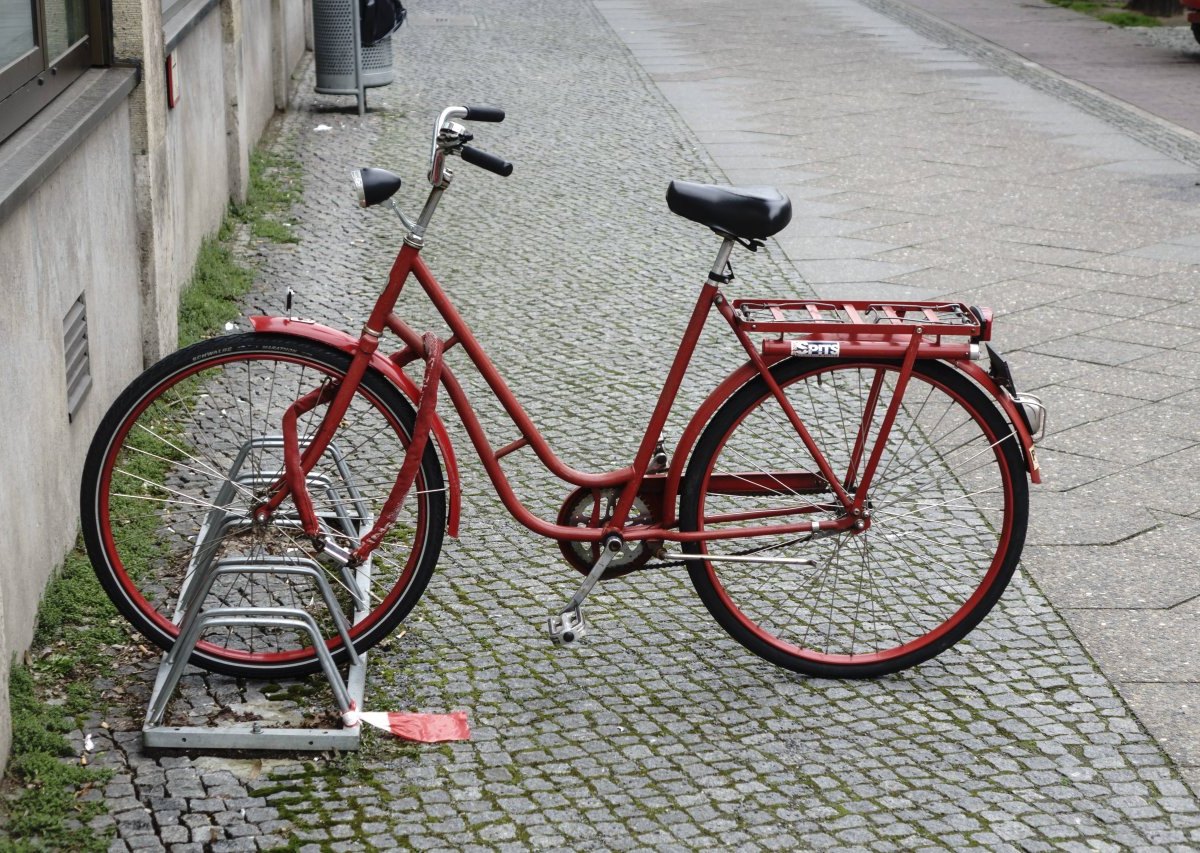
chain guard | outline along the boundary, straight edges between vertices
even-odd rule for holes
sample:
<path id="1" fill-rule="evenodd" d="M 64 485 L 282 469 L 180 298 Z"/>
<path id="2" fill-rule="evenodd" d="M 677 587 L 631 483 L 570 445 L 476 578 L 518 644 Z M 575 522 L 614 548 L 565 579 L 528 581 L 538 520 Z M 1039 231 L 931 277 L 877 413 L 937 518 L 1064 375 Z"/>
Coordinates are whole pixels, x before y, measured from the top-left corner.
<path id="1" fill-rule="evenodd" d="M 585 528 L 602 528 L 611 518 L 620 494 L 620 488 L 595 489 L 580 487 L 571 492 L 564 501 L 557 518 L 558 525 Z M 661 548 L 663 542 L 639 540 L 625 543 L 620 553 L 615 556 L 601 576 L 601 581 L 623 576 L 643 568 Z M 557 540 L 561 552 L 566 562 L 582 574 L 587 575 L 600 555 L 600 542 Z M 656 520 L 650 506 L 653 500 L 640 493 L 634 500 L 626 525 L 648 525 Z"/>

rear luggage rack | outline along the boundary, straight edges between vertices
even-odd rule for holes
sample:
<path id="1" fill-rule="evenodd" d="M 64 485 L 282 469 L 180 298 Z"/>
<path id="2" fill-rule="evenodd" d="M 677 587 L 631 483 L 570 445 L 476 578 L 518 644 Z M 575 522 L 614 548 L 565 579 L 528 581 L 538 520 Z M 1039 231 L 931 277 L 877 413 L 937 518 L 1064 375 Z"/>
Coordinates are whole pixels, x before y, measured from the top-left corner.
<path id="1" fill-rule="evenodd" d="M 916 357 L 955 359 L 980 357 L 979 344 L 991 337 L 991 311 L 958 303 L 748 299 L 732 301 L 735 320 L 739 328 L 747 332 L 778 333 L 778 338 L 763 340 L 763 355 L 778 356 L 840 357 L 855 356 L 900 357 L 908 347 L 913 335 L 921 335 Z"/>

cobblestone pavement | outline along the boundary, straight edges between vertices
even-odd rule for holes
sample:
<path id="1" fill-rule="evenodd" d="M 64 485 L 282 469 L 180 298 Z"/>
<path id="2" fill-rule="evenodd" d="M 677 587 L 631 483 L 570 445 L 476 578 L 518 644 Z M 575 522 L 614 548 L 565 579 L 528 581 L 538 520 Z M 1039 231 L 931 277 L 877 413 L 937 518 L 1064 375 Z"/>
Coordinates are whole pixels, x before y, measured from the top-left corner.
<path id="1" fill-rule="evenodd" d="M 589 470 L 626 463 L 716 245 L 711 233 L 668 214 L 661 198 L 670 177 L 778 184 L 793 197 L 795 220 L 764 256 L 738 256 L 735 289 L 755 295 L 944 295 L 995 305 L 1001 345 L 1051 404 L 1055 432 L 1044 443 L 1050 484 L 1036 490 L 1028 561 L 1041 587 L 1019 574 L 999 606 L 967 640 L 922 667 L 872 682 L 808 681 L 758 660 L 720 632 L 679 572 L 649 573 L 603 584 L 587 603 L 594 635 L 582 648 L 553 649 L 544 635 L 544 617 L 579 581 L 549 544 L 505 516 L 478 464 L 464 458 L 465 518 L 420 606 L 371 662 L 369 708 L 470 711 L 471 741 L 423 748 L 368 737 L 356 756 L 233 758 L 146 754 L 137 731 L 95 732 L 105 762 L 120 771 L 104 791 L 122 850 L 387 849 L 1016 849 L 1193 849 L 1200 844 L 1200 807 L 1187 782 L 1188 762 L 1170 759 L 1089 653 L 1089 592 L 1139 594 L 1140 555 L 1155 555 L 1157 607 L 1190 598 L 1189 565 L 1171 551 L 1196 536 L 1191 506 L 1157 500 L 1162 485 L 1178 482 L 1200 439 L 1188 408 L 1200 379 L 1190 356 L 1199 338 L 1189 266 L 1200 259 L 1194 171 L 1093 117 L 848 0 L 759 0 L 749 3 L 619 0 L 450 0 L 416 4 L 399 41 L 398 83 L 371 95 L 373 111 L 362 119 L 300 80 L 297 109 L 283 117 L 274 145 L 301 158 L 307 179 L 295 246 L 259 246 L 260 285 L 247 304 L 281 312 L 287 284 L 298 290 L 297 312 L 348 329 L 358 328 L 386 271 L 399 231 L 394 219 L 353 207 L 347 170 L 372 163 L 404 174 L 403 206 L 419 204 L 431 120 L 446 103 L 503 103 L 510 120 L 476 128 L 480 146 L 515 161 L 511 179 L 462 168 L 438 215 L 426 257 L 564 460 Z M 519 452 L 507 466 L 520 494 L 545 517 L 555 514 L 566 490 Z M 722 338 L 709 334 L 680 408 L 682 412 L 738 360 Z M 255 699 L 262 687 L 191 675 L 181 704 L 201 712 L 208 698 Z M 1145 671 L 1175 659 L 1146 639 L 1128 660 Z M 496 444 L 516 436 L 494 407 L 479 406 Z M 401 303 L 418 328 L 434 321 L 414 290 Z M 1146 619 L 1142 605 L 1123 599 L 1112 619 Z M 132 672 L 120 688 L 137 695 L 148 675 Z"/>

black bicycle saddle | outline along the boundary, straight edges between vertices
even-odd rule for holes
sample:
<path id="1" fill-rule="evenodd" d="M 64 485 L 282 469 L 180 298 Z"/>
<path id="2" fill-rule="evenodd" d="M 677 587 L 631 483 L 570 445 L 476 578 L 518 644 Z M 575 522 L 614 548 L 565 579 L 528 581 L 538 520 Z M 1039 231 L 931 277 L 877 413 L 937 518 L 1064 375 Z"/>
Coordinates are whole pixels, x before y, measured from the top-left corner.
<path id="1" fill-rule="evenodd" d="M 771 187 L 729 187 L 674 180 L 669 185 L 666 198 L 670 210 L 676 214 L 704 225 L 723 236 L 745 239 L 764 239 L 778 233 L 791 221 L 791 204 L 786 195 Z"/>

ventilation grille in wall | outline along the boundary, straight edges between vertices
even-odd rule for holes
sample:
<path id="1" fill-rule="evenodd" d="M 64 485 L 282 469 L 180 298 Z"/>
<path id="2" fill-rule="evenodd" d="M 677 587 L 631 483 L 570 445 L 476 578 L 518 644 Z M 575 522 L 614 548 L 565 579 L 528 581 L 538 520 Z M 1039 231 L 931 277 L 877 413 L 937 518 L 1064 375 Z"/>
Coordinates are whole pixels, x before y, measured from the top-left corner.
<path id="1" fill-rule="evenodd" d="M 82 294 L 71 307 L 63 322 L 68 416 L 69 420 L 73 419 L 92 384 L 90 372 L 86 310 Z"/>

